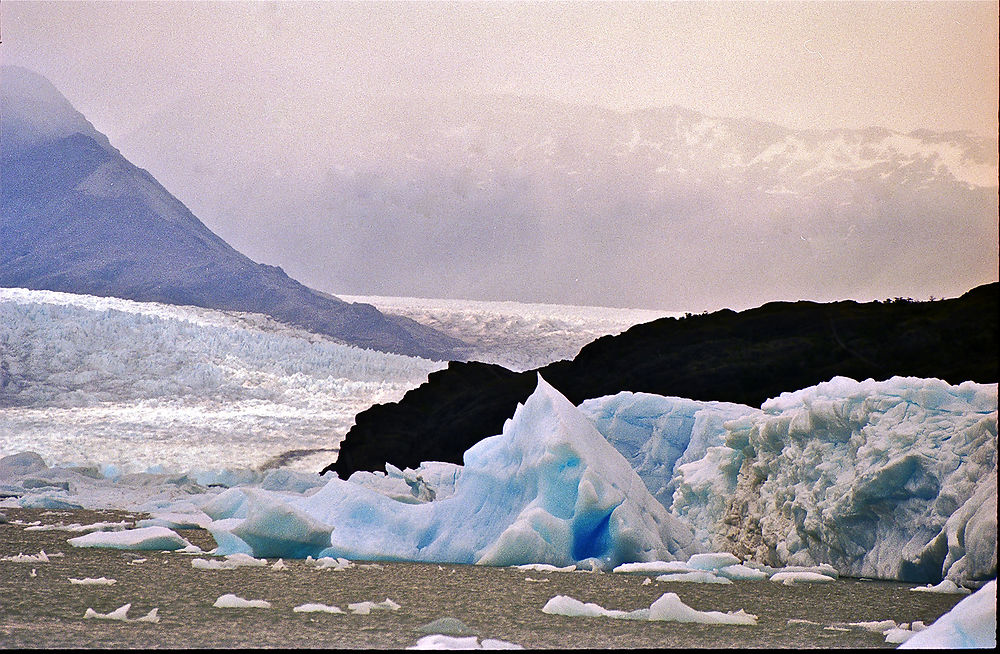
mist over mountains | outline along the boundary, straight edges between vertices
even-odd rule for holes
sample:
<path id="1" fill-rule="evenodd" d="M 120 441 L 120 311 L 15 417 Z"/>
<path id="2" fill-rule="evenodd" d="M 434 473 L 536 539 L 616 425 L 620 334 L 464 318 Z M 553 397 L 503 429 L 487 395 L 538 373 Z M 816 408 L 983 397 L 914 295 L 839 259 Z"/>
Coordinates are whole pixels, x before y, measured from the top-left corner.
<path id="1" fill-rule="evenodd" d="M 400 316 L 387 317 L 368 304 L 351 304 L 311 289 L 290 278 L 281 268 L 254 263 L 212 232 L 148 173 L 129 162 L 44 78 L 21 67 L 2 68 L 2 111 L 0 115 L 2 194 L 0 218 L 0 285 L 260 313 L 354 345 L 433 358 L 454 358 L 460 342 Z"/>
<path id="2" fill-rule="evenodd" d="M 969 133 L 920 130 L 904 134 L 887 129 L 791 130 L 770 123 L 711 117 L 678 107 L 624 113 L 533 98 L 505 97 L 359 97 L 320 103 L 307 115 L 278 100 L 262 99 L 251 115 L 186 97 L 119 139 L 124 152 L 151 170 L 230 241 L 259 260 L 277 262 L 311 286 L 341 293 L 471 298 L 699 310 L 749 307 L 770 300 L 952 296 L 997 277 L 997 143 Z"/>

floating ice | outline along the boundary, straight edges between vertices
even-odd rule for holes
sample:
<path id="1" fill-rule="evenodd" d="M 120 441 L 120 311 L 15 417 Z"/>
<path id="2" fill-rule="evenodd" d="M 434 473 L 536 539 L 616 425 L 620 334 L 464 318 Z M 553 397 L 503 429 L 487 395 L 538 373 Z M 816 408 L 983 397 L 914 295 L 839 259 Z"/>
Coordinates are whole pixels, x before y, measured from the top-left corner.
<path id="1" fill-rule="evenodd" d="M 417 644 L 406 648 L 410 650 L 471 650 L 480 649 L 489 650 L 524 649 L 520 645 L 496 639 L 485 639 L 480 643 L 476 636 L 453 636 L 438 634 L 433 634 L 419 638 Z"/>
<path id="2" fill-rule="evenodd" d="M 900 649 L 909 648 L 949 649 L 960 648 L 976 648 L 995 649 L 997 641 L 996 594 L 996 579 L 988 583 L 975 593 L 965 598 L 949 611 L 921 632 L 914 635 L 901 645 Z"/>
<path id="3" fill-rule="evenodd" d="M 717 570 L 723 567 L 739 564 L 741 560 L 729 552 L 710 552 L 692 555 L 687 562 L 687 566 L 694 570 L 712 571 Z"/>
<path id="4" fill-rule="evenodd" d="M 0 561 L 8 561 L 20 563 L 26 562 L 37 563 L 43 562 L 46 563 L 50 562 L 49 556 L 42 549 L 38 554 L 32 555 L 26 555 L 20 552 L 18 555 L 6 556 L 0 558 Z"/>
<path id="5" fill-rule="evenodd" d="M 717 575 L 735 581 L 750 581 L 767 579 L 769 575 L 764 571 L 741 564 L 726 566 L 713 571 Z"/>
<path id="6" fill-rule="evenodd" d="M 352 613 L 360 615 L 368 615 L 374 610 L 383 610 L 394 611 L 398 610 L 402 606 L 387 597 L 384 601 L 380 602 L 363 601 L 361 602 L 348 604 L 348 608 Z"/>
<path id="7" fill-rule="evenodd" d="M 69 539 L 67 542 L 76 547 L 89 547 L 140 550 L 176 550 L 191 546 L 191 544 L 171 530 L 164 527 L 153 526 L 116 532 L 96 532 Z"/>
<path id="8" fill-rule="evenodd" d="M 523 564 L 515 566 L 517 569 L 538 572 L 571 572 L 576 571 L 577 567 L 574 563 L 566 566 L 557 566 L 549 564 L 534 563 L 532 564 Z"/>
<path id="9" fill-rule="evenodd" d="M 694 571 L 685 562 L 677 561 L 649 561 L 645 562 L 640 562 L 624 563 L 614 568 L 612 572 L 619 573 L 680 573 Z"/>
<path id="10" fill-rule="evenodd" d="M 670 516 L 651 495 L 625 460 L 569 401 L 539 377 L 537 390 L 504 426 L 503 434 L 482 440 L 465 453 L 465 464 L 452 496 L 431 502 L 407 504 L 394 501 L 375 491 L 336 478 L 310 497 L 297 497 L 260 490 L 241 490 L 245 499 L 227 498 L 229 515 L 246 511 L 246 518 L 217 521 L 209 526 L 219 545 L 218 553 L 246 552 L 261 556 L 329 556 L 368 560 L 406 560 L 507 565 L 538 562 L 558 566 L 594 560 L 609 568 L 627 561 L 675 558 L 692 554 L 692 535 L 682 522 Z M 204 506 L 210 516 L 215 507 Z"/>
<path id="11" fill-rule="evenodd" d="M 264 600 L 247 600 L 239 597 L 234 594 L 224 594 L 214 602 L 213 607 L 220 608 L 270 608 L 271 604 Z"/>
<path id="12" fill-rule="evenodd" d="M 120 531 L 132 526 L 131 522 L 125 520 L 116 522 L 100 522 L 83 525 L 78 523 L 65 524 L 61 523 L 45 525 L 36 525 L 25 527 L 25 531 L 43 531 L 58 530 L 79 533 L 83 533 L 97 531 Z"/>
<path id="13" fill-rule="evenodd" d="M 434 620 L 416 629 L 423 633 L 458 636 L 478 635 L 477 631 L 469 627 L 460 620 L 449 616 L 445 616 Z"/>
<path id="14" fill-rule="evenodd" d="M 322 557 L 315 559 L 310 556 L 306 558 L 306 563 L 311 565 L 321 570 L 327 570 L 342 571 L 354 567 L 354 563 L 347 559 L 342 557 L 338 558 L 330 557 Z"/>
<path id="15" fill-rule="evenodd" d="M 69 582 L 72 584 L 81 585 L 112 585 L 118 582 L 117 580 L 109 578 L 103 577 L 97 578 L 84 578 L 80 579 L 74 578 L 69 578 Z"/>
<path id="16" fill-rule="evenodd" d="M 146 616 L 132 620 L 127 619 L 127 614 L 131 606 L 130 602 L 109 613 L 105 614 L 99 613 L 88 607 L 85 612 L 84 619 L 100 619 L 133 622 L 159 623 L 158 608 L 153 608 Z"/>
<path id="17" fill-rule="evenodd" d="M 833 577 L 815 572 L 803 571 L 787 571 L 785 572 L 778 572 L 770 576 L 771 582 L 779 582 L 785 585 L 792 585 L 804 583 L 828 583 L 834 581 Z"/>
<path id="18" fill-rule="evenodd" d="M 972 593 L 969 589 L 959 586 L 949 579 L 946 579 L 935 585 L 929 584 L 925 586 L 910 588 L 911 591 L 940 593 L 951 594 L 968 594 Z"/>
<path id="19" fill-rule="evenodd" d="M 306 604 L 300 605 L 293 608 L 293 612 L 322 612 L 329 613 L 342 614 L 345 612 L 336 606 L 322 604 L 320 603 L 308 603 Z"/>
<path id="20" fill-rule="evenodd" d="M 675 593 L 665 593 L 647 609 L 640 609 L 629 611 L 606 609 L 595 603 L 584 603 L 566 595 L 558 595 L 550 599 L 542 609 L 544 613 L 574 617 L 605 617 L 629 620 L 688 622 L 711 624 L 752 625 L 757 624 L 757 617 L 742 610 L 725 613 L 714 611 L 702 612 L 685 605 Z"/>
<path id="21" fill-rule="evenodd" d="M 243 553 L 238 553 L 226 556 L 224 560 L 213 559 L 209 560 L 198 558 L 191 560 L 192 568 L 206 570 L 229 570 L 241 567 L 263 567 L 267 565 L 267 561 L 263 559 L 258 559 Z"/>
<path id="22" fill-rule="evenodd" d="M 733 582 L 725 577 L 719 576 L 707 571 L 699 570 L 685 573 L 676 573 L 662 574 L 656 577 L 656 581 L 667 582 L 709 583 L 714 584 L 730 584 Z"/>

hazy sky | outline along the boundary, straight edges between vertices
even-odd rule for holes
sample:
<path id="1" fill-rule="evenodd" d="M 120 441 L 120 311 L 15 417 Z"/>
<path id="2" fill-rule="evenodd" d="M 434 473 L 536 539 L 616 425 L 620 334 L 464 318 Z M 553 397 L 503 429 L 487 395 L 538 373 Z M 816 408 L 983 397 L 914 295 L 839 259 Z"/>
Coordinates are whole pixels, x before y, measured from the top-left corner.
<path id="1" fill-rule="evenodd" d="M 113 137 L 172 99 L 191 93 L 207 94 L 221 103 L 247 103 L 259 96 L 292 91 L 304 97 L 323 98 L 339 91 L 438 92 L 512 92 L 625 109 L 676 104 L 712 115 L 759 118 L 794 128 L 883 126 L 904 131 L 918 128 L 959 129 L 996 135 L 998 105 L 998 4 L 994 2 L 548 2 L 405 2 L 219 3 L 197 2 L 4 2 L 0 6 L 3 62 L 27 66 L 48 77 L 97 127 Z"/>
<path id="2" fill-rule="evenodd" d="M 323 290 L 348 294 L 388 294 L 613 304 L 693 310 L 776 299 L 942 295 L 968 288 L 966 279 L 941 286 L 932 232 L 902 270 L 872 244 L 862 244 L 847 258 L 803 259 L 763 274 L 757 262 L 782 259 L 779 247 L 741 250 L 724 257 L 730 268 L 708 281 L 702 263 L 727 216 L 714 212 L 710 231 L 689 234 L 702 250 L 679 251 L 680 231 L 666 221 L 658 228 L 672 231 L 668 251 L 650 239 L 645 252 L 609 230 L 606 243 L 617 241 L 622 257 L 674 257 L 677 262 L 645 280 L 641 262 L 613 274 L 584 269 L 589 253 L 564 252 L 564 260 L 551 261 L 552 248 L 531 250 L 532 227 L 516 197 L 500 209 L 505 225 L 471 225 L 463 251 L 444 242 L 478 219 L 466 205 L 436 206 L 431 195 L 407 198 L 441 219 L 426 236 L 403 213 L 359 227 L 346 209 L 369 212 L 370 208 L 317 202 L 317 181 L 336 173 L 351 158 L 315 163 L 338 133 L 336 120 L 364 120 L 366 108 L 385 109 L 384 97 L 407 98 L 452 98 L 485 94 L 532 96 L 623 111 L 676 105 L 714 116 L 766 120 L 793 129 L 883 127 L 902 132 L 918 129 L 966 130 L 995 140 L 998 127 L 998 2 L 132 2 L 0 2 L 1 63 L 25 66 L 47 77 L 128 159 L 149 170 L 213 230 L 255 261 L 282 266 L 295 278 Z M 378 243 L 393 248 L 381 235 L 410 249 L 409 267 L 387 255 L 353 277 L 331 273 L 333 257 L 354 266 Z M 951 269 L 962 270 L 962 247 L 983 248 L 995 262 L 995 243 L 969 243 L 963 236 L 946 246 Z M 526 246 L 507 258 L 523 257 L 502 271 L 497 254 L 517 239 Z M 484 279 L 506 274 L 525 292 L 485 285 Z M 628 174 L 615 170 L 615 189 L 628 205 Z M 585 241 L 592 230 L 566 246 L 601 247 L 608 262 L 619 252 Z M 836 287 L 829 283 L 832 272 L 851 269 L 855 277 Z M 365 151 L 369 175 L 392 177 Z M 793 245 L 814 238 L 791 222 Z M 884 232 L 905 236 L 915 230 L 897 221 Z M 993 220 L 973 227 L 995 242 Z M 973 279 L 996 274 L 994 263 L 974 272 Z M 633 283 L 647 285 L 627 298 L 619 290 Z M 845 222 L 843 234 L 875 229 Z M 358 180 L 344 180 L 331 194 L 340 194 Z M 857 264 L 849 258 L 870 250 L 869 260 Z M 531 256 L 548 261 L 548 269 L 540 272 Z M 406 179 L 385 193 L 407 192 Z M 342 243 L 350 233 L 370 242 Z M 339 114 L 332 109 L 349 106 L 363 110 Z"/>

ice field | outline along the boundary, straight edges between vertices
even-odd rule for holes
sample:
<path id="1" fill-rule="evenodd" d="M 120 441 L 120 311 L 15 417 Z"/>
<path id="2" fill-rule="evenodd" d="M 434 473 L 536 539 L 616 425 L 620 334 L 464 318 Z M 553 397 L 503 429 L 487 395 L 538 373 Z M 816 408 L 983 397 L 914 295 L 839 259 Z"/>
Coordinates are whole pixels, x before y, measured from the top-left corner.
<path id="1" fill-rule="evenodd" d="M 373 404 L 397 400 L 444 363 L 360 349 L 275 322 L 265 316 L 43 291 L 0 287 L 0 456 L 30 449 L 42 454 L 51 465 L 110 465 L 132 473 L 157 465 L 172 471 L 224 467 L 259 468 L 288 450 L 326 450 L 286 462 L 298 470 L 318 470 L 327 464 L 358 413 Z M 487 345 L 474 357 L 513 367 L 528 351 L 533 365 L 573 356 L 587 341 L 661 315 L 650 311 L 555 306 L 439 301 L 450 310 L 435 321 L 460 335 L 503 333 L 503 346 Z M 434 301 L 418 301 L 419 313 L 427 315 L 426 305 Z"/>

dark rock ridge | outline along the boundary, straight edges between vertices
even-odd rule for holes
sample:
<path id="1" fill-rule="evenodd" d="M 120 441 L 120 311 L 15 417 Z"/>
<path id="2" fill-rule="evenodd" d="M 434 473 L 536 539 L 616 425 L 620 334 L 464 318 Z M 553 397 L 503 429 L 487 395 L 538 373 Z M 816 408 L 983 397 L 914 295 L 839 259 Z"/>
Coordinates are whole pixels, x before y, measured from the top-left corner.
<path id="1" fill-rule="evenodd" d="M 276 319 L 362 347 L 438 359 L 454 358 L 464 343 L 403 317 L 383 315 L 369 304 L 352 304 L 313 290 L 288 277 L 281 268 L 255 263 L 213 233 L 149 174 L 130 163 L 44 78 L 23 68 L 3 67 L 0 82 L 2 109 L 0 113 L 0 236 L 0 286 L 59 291 L 266 314 Z"/>
<path id="2" fill-rule="evenodd" d="M 999 283 L 974 288 L 958 299 L 919 302 L 899 299 L 885 302 L 775 302 L 738 313 L 728 310 L 676 319 L 666 318 L 636 326 L 619 335 L 603 337 L 584 347 L 574 360 L 556 362 L 536 370 L 516 373 L 495 365 L 474 362 L 450 363 L 448 368 L 431 374 L 425 384 L 408 392 L 399 403 L 373 406 L 359 415 L 341 445 L 338 460 L 326 468 L 345 478 L 356 470 L 383 470 L 386 462 L 402 467 L 416 467 L 422 460 L 461 463 L 464 451 L 483 438 L 500 433 L 504 422 L 535 388 L 537 372 L 575 403 L 625 390 L 760 406 L 765 399 L 827 381 L 837 375 L 859 379 L 886 379 L 895 375 L 942 379 L 954 384 L 969 380 L 989 384 L 998 380 L 998 315 L 1000 307 Z"/>

